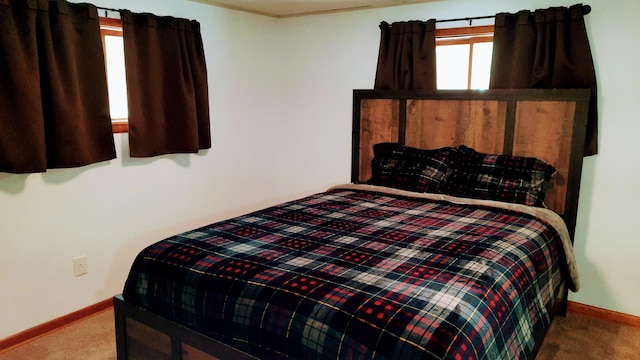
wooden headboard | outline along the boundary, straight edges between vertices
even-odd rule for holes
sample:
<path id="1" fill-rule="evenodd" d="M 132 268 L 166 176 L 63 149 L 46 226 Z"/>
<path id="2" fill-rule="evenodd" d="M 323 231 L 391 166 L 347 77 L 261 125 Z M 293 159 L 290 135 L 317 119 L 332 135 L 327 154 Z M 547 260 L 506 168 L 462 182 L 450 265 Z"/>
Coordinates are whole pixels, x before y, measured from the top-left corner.
<path id="1" fill-rule="evenodd" d="M 558 170 L 547 192 L 545 204 L 564 218 L 572 238 L 575 230 L 589 96 L 589 89 L 559 90 L 521 90 L 451 91 L 424 92 L 420 91 L 354 90 L 352 160 L 352 182 L 367 181 L 371 176 L 371 161 L 373 157 L 373 145 L 382 142 L 398 142 L 414 147 L 425 149 L 434 149 L 439 147 L 465 145 L 485 153 L 535 157 L 546 161 Z"/>

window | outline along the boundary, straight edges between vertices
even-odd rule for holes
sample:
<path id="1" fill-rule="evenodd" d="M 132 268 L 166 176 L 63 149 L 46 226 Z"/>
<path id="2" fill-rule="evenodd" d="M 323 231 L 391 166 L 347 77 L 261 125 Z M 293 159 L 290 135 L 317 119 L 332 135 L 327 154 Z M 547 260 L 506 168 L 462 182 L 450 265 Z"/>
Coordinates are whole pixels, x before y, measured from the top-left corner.
<path id="1" fill-rule="evenodd" d="M 115 133 L 128 132 L 128 118 L 127 95 L 124 55 L 124 51 L 121 20 L 112 18 L 100 17 L 100 25 L 105 61 L 110 109 L 113 131 Z"/>
<path id="2" fill-rule="evenodd" d="M 488 89 L 492 55 L 494 27 L 491 25 L 459 28 L 441 29 L 436 30 L 437 89 Z"/>

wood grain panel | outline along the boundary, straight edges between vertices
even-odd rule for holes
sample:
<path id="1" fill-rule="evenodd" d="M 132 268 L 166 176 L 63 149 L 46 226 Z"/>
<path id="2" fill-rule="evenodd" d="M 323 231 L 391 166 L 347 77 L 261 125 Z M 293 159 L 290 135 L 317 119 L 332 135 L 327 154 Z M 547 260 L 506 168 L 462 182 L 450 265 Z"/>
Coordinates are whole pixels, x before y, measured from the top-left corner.
<path id="1" fill-rule="evenodd" d="M 557 171 L 548 190 L 545 202 L 548 207 L 560 214 L 564 214 L 567 191 L 573 130 L 573 119 L 575 111 L 576 102 L 564 101 L 519 101 L 516 107 L 516 116 L 514 134 L 513 155 L 524 156 L 532 156 L 543 160 L 554 166 Z"/>
<path id="2" fill-rule="evenodd" d="M 220 358 L 216 357 L 194 347 L 183 343 L 182 346 L 182 360 L 220 360 Z"/>
<path id="3" fill-rule="evenodd" d="M 399 100 L 387 99 L 363 99 L 361 103 L 360 144 L 360 161 L 359 180 L 364 181 L 369 180 L 371 176 L 371 162 L 373 158 L 373 145 L 382 142 L 397 142 L 399 139 Z"/>
<path id="4" fill-rule="evenodd" d="M 172 355 L 171 340 L 168 335 L 139 322 L 128 318 L 126 320 L 127 350 L 127 358 L 131 360 L 172 360 Z"/>
<path id="5" fill-rule="evenodd" d="M 447 146 L 466 145 L 482 152 L 493 153 L 499 153 L 503 151 L 504 145 L 506 114 L 506 103 L 501 101 L 477 100 L 408 100 L 406 138 L 406 145 L 426 149 L 437 148 Z"/>

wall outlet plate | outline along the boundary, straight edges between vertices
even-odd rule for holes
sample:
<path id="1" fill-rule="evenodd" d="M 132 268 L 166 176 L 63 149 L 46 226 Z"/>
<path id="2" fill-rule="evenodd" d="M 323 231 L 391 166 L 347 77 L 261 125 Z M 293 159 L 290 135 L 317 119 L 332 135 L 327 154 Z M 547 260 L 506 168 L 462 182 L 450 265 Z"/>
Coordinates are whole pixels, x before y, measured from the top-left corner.
<path id="1" fill-rule="evenodd" d="M 88 273 L 87 266 L 87 262 L 86 255 L 84 255 L 77 257 L 73 258 L 73 264 L 74 274 L 76 277 L 87 274 Z"/>

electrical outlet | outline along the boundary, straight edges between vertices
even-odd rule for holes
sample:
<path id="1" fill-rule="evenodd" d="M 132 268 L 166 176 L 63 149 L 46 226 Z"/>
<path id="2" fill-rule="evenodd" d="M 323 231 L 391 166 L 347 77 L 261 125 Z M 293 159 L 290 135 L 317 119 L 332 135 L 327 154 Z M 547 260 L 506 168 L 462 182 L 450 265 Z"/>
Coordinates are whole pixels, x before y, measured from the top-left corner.
<path id="1" fill-rule="evenodd" d="M 87 262 L 86 255 L 84 255 L 77 257 L 73 258 L 73 262 L 74 274 L 76 277 L 87 274 L 88 273 L 87 266 Z"/>

